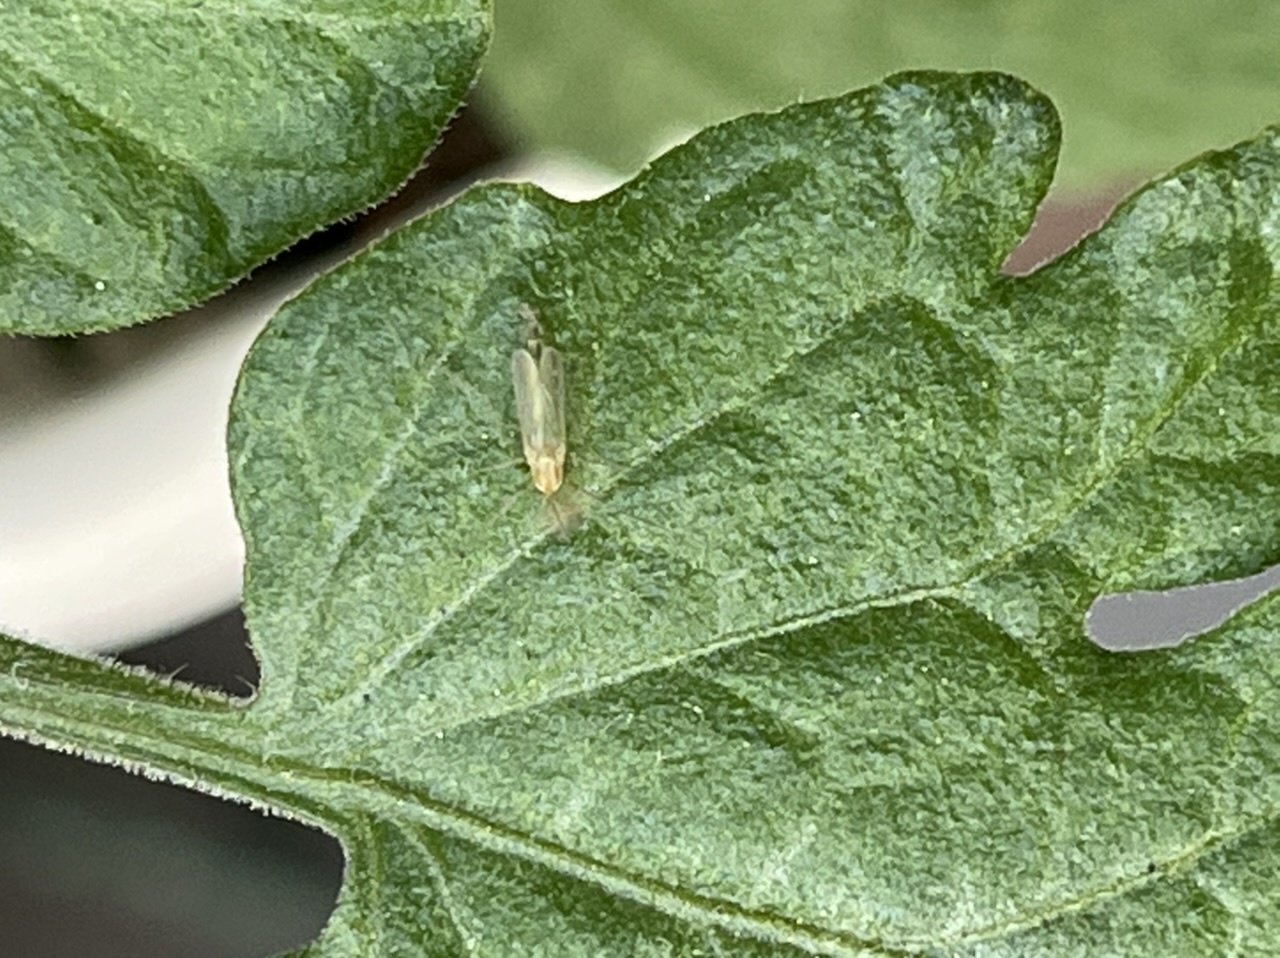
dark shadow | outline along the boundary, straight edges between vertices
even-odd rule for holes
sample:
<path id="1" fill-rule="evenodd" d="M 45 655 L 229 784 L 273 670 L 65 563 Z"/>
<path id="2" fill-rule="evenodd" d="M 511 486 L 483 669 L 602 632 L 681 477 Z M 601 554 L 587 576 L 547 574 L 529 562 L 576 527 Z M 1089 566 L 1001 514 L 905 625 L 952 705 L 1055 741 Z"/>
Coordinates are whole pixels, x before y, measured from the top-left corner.
<path id="1" fill-rule="evenodd" d="M 319 831 L 209 796 L 14 741 L 0 740 L 0 955 L 27 958 L 141 958 L 182 955 L 186 958 L 260 958 L 302 945 L 317 937 L 331 912 L 341 883 L 343 856 L 338 842 Z"/>
<path id="2" fill-rule="evenodd" d="M 242 610 L 235 608 L 169 638 L 119 652 L 115 657 L 126 664 L 143 666 L 158 674 L 183 682 L 222 692 L 240 698 L 250 698 L 257 686 L 260 676 L 257 662 L 252 653 Z"/>

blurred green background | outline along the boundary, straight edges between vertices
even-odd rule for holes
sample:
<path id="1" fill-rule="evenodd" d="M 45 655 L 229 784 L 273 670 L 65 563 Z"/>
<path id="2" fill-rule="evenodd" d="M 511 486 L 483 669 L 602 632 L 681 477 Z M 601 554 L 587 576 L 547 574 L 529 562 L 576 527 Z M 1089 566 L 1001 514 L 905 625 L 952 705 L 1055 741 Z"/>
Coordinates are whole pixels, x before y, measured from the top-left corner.
<path id="1" fill-rule="evenodd" d="M 576 153 L 617 170 L 633 170 L 664 143 L 737 114 L 848 91 L 903 69 L 999 70 L 1020 75 L 1053 98 L 1066 122 L 1060 184 L 1074 191 L 1162 171 L 1208 149 L 1229 144 L 1280 118 L 1280 5 L 1259 0 L 1214 0 L 1192 4 L 1159 0 L 902 0 L 894 3 L 848 0 L 497 0 L 494 42 L 481 86 L 503 121 L 530 146 Z"/>

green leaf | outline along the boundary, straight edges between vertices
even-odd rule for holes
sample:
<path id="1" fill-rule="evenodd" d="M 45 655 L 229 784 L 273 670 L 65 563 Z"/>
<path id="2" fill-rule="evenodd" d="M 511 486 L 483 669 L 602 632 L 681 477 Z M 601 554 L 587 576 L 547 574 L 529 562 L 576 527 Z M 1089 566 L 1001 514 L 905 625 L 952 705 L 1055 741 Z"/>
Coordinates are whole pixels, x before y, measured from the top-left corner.
<path id="1" fill-rule="evenodd" d="M 699 0 L 497 0 L 495 41 L 482 84 L 532 147 L 572 151 L 616 169 L 635 169 L 673 137 L 750 110 L 775 109 L 797 100 L 836 93 L 906 68 L 982 69 L 995 65 L 1025 77 L 1054 97 L 1069 121 L 1059 185 L 1090 190 L 1162 171 L 1192 153 L 1248 135 L 1274 118 L 1280 67 L 1275 38 L 1280 35 L 1280 7 L 1243 0 L 1174 5 L 1158 0 L 1035 0 L 1009 5 L 925 0 L 900 5 L 863 0 Z"/>
<path id="2" fill-rule="evenodd" d="M 1264 598 L 1196 642 L 1144 655 L 1106 653 L 1084 638 L 1084 614 L 1097 594 L 1248 574 L 1280 559 L 1280 397 L 1272 373 L 1280 359 L 1280 130 L 1194 162 L 1136 195 L 1075 251 L 1026 278 L 998 272 L 1047 189 L 1059 139 L 1056 115 L 1044 97 L 1009 76 L 917 73 L 836 99 L 742 119 L 700 135 L 594 204 L 568 205 L 527 186 L 480 187 L 325 276 L 274 318 L 244 367 L 230 425 L 234 489 L 248 548 L 246 607 L 264 675 L 260 697 L 246 710 L 14 643 L 0 644 L 0 724 L 18 733 L 126 761 L 316 823 L 338 835 L 349 853 L 345 888 L 331 923 L 308 957 L 406 955 L 1208 955 L 1274 952 L 1280 943 L 1279 598 Z M 568 362 L 569 457 L 564 488 L 545 503 L 519 459 L 509 355 L 528 337 L 524 303 Z"/>
<path id="3" fill-rule="evenodd" d="M 369 205 L 408 178 L 474 79 L 489 29 L 487 0 L 390 0 L 360 5 L 311 0 L 304 2 L 121 4 L 96 0 L 17 0 L 0 6 L 0 254 L 0 332 L 52 334 L 117 328 L 180 309 L 219 291 L 269 257 L 318 228 Z"/>

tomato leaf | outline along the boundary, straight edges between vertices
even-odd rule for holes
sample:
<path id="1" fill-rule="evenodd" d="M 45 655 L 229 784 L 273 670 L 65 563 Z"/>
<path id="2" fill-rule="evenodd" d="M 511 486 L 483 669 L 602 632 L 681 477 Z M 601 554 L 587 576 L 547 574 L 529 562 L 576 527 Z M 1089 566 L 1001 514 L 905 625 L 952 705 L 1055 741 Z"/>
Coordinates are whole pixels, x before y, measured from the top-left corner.
<path id="1" fill-rule="evenodd" d="M 1278 240 L 1280 132 L 1198 159 L 1134 196 L 1076 250 L 1025 278 L 998 271 L 1048 187 L 1059 138 L 1055 111 L 1040 94 L 1008 76 L 912 73 L 849 95 L 707 130 L 599 202 L 573 206 L 523 186 L 481 186 L 325 276 L 275 317 L 243 368 L 230 431 L 235 495 L 249 550 L 245 602 L 264 681 L 247 709 L 11 642 L 0 645 L 0 716 L 9 731 L 126 762 L 317 823 L 341 837 L 349 855 L 345 888 L 329 928 L 306 955 L 954 955 L 1270 953 L 1280 944 L 1277 689 L 1280 601 L 1266 597 L 1194 643 L 1146 654 L 1109 654 L 1086 640 L 1083 616 L 1097 594 L 1246 575 L 1280 559 Z M 509 357 L 529 337 L 528 309 L 567 364 L 568 459 L 563 489 L 545 501 L 521 462 Z"/>
<path id="2" fill-rule="evenodd" d="M 191 305 L 213 294 L 305 235 L 376 202 L 413 172 L 472 82 L 489 33 L 486 0 L 390 0 L 356 7 L 319 0 L 307 2 L 117 4 L 95 0 L 20 0 L 0 6 L 0 177 L 6 188 L 0 217 L 0 333 L 58 334 L 118 328 Z"/>

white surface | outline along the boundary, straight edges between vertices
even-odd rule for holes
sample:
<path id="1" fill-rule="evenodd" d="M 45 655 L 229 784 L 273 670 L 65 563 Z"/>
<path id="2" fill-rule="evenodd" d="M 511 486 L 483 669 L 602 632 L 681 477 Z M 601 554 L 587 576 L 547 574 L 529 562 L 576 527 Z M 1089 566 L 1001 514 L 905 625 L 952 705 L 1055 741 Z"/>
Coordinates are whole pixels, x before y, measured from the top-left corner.
<path id="1" fill-rule="evenodd" d="M 146 365 L 125 382 L 25 420 L 0 437 L 0 631 L 67 649 L 104 649 L 150 638 L 220 612 L 237 601 L 243 551 L 230 503 L 224 442 L 226 411 L 239 365 L 256 333 L 288 292 L 245 287 L 225 296 L 205 311 L 230 313 L 230 317 L 205 317 L 205 328 Z"/>

